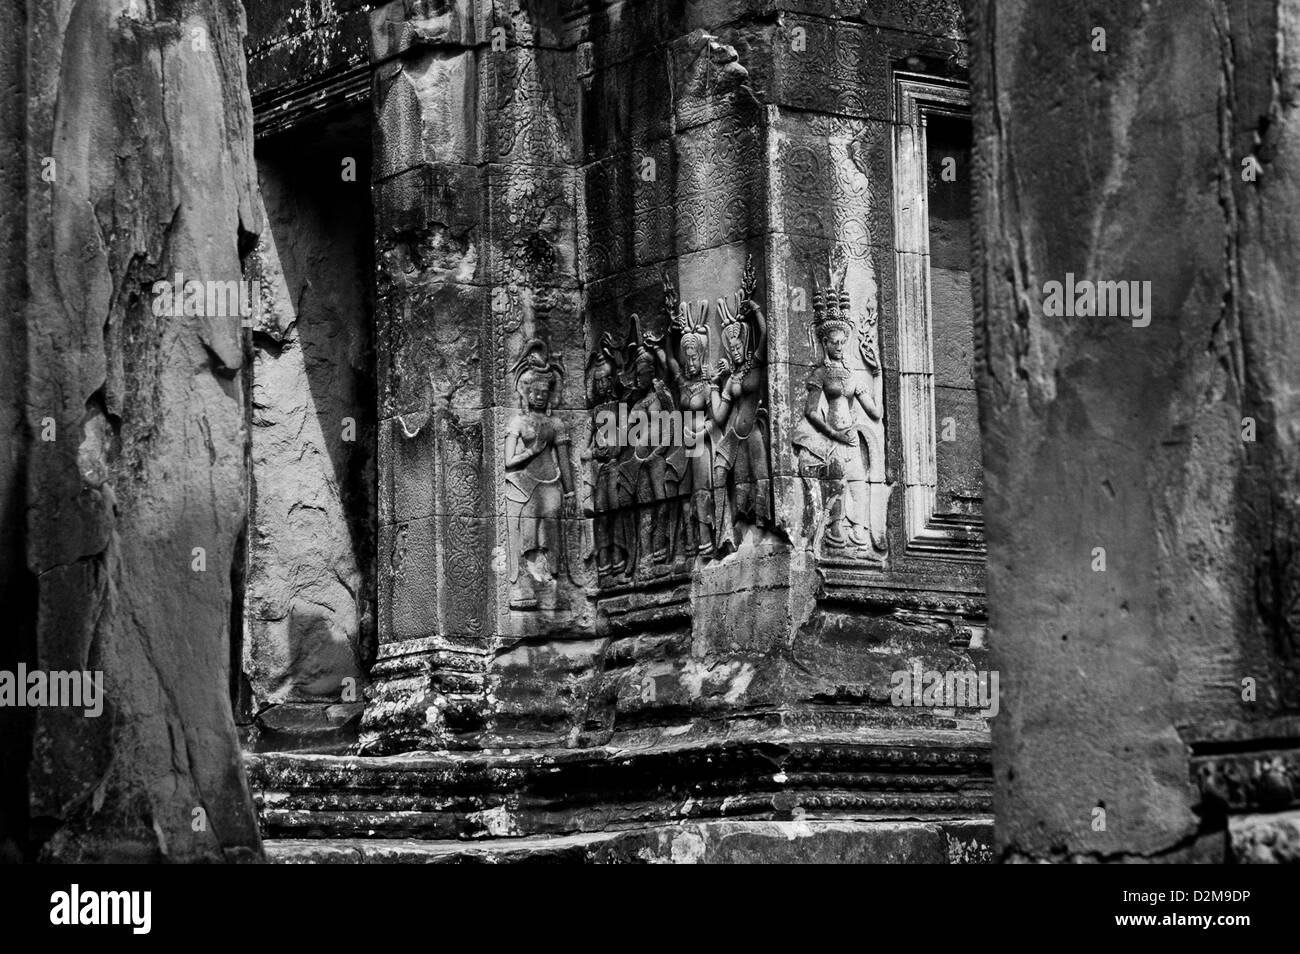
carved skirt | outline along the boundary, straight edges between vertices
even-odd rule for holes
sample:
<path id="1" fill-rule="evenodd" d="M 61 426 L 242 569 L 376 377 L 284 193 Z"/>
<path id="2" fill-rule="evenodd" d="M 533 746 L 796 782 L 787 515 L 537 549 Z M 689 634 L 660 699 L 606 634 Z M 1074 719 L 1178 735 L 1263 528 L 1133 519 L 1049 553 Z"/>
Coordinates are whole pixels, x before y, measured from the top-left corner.
<path id="1" fill-rule="evenodd" d="M 743 462 L 740 469 L 744 474 L 761 480 L 768 476 L 766 449 L 767 445 L 762 420 L 756 420 L 748 434 L 742 437 L 729 425 L 720 440 L 714 445 L 714 457 L 715 467 L 721 467 L 730 470 L 738 463 Z"/>
<path id="2" fill-rule="evenodd" d="M 536 550 L 547 550 L 551 559 L 551 568 L 556 570 L 562 543 L 562 535 L 560 518 L 563 500 L 563 492 L 559 477 L 541 481 L 525 471 L 506 474 L 506 502 L 507 518 L 514 560 Z"/>
<path id="3" fill-rule="evenodd" d="M 831 480 L 864 481 L 868 479 L 866 460 L 868 451 L 862 433 L 855 431 L 856 443 L 848 445 L 832 440 L 817 432 L 809 430 L 798 435 L 798 446 L 804 452 L 800 454 L 800 476 Z"/>
<path id="4" fill-rule="evenodd" d="M 593 491 L 593 509 L 595 513 L 601 514 L 617 509 L 619 505 L 618 494 L 619 465 L 617 461 L 611 460 L 598 463 L 596 470 Z"/>

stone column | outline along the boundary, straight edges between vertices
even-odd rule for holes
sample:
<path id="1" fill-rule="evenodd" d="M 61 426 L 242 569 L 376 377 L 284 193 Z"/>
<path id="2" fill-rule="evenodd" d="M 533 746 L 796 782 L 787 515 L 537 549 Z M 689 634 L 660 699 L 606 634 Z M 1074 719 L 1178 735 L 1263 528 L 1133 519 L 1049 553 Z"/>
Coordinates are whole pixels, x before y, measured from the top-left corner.
<path id="1" fill-rule="evenodd" d="M 169 6 L 170 19 L 149 19 L 159 5 L 115 1 L 27 5 L 26 249 L 26 569 L 35 580 L 36 664 L 43 670 L 102 670 L 103 712 L 89 719 L 79 709 L 36 709 L 29 778 L 29 811 L 52 828 L 40 856 L 55 861 L 216 861 L 255 858 L 261 851 L 232 718 L 229 681 L 232 592 L 245 508 L 245 444 L 240 315 L 160 315 L 154 294 L 157 281 L 236 282 L 260 228 L 252 152 L 252 116 L 243 68 L 241 7 L 223 0 L 190 0 Z"/>
<path id="2" fill-rule="evenodd" d="M 1195 9 L 1113 3 L 1070 9 L 1016 1 L 971 5 L 975 61 L 979 230 L 985 252 L 977 276 L 980 399 L 989 500 L 989 597 L 992 642 L 1007 701 L 994 727 L 998 844 L 1011 860 L 1221 860 L 1228 827 L 1233 851 L 1244 858 L 1294 855 L 1296 826 L 1277 812 L 1297 807 L 1296 737 L 1300 735 L 1300 643 L 1297 638 L 1297 388 L 1300 342 L 1294 330 L 1300 255 L 1290 210 L 1297 201 L 1296 50 L 1299 24 L 1287 6 L 1238 2 Z M 1125 282 L 1129 307 L 1106 292 L 1101 317 L 1061 317 L 1048 302 L 1050 282 L 1070 283 L 1085 309 L 1084 282 Z"/>
<path id="3" fill-rule="evenodd" d="M 395 2 L 371 12 L 376 138 L 374 197 L 377 255 L 376 307 L 379 409 L 379 657 L 373 672 L 377 688 L 363 722 L 363 742 L 373 750 L 379 745 L 439 744 L 463 708 L 472 726 L 483 684 L 482 660 L 495 627 L 494 595 L 489 574 L 495 537 L 491 455 L 493 346 L 488 323 L 491 291 L 481 271 L 489 259 L 484 171 L 480 166 L 484 134 L 479 101 L 483 71 L 480 43 L 486 34 L 485 6 L 475 3 L 456 4 L 438 16 Z"/>

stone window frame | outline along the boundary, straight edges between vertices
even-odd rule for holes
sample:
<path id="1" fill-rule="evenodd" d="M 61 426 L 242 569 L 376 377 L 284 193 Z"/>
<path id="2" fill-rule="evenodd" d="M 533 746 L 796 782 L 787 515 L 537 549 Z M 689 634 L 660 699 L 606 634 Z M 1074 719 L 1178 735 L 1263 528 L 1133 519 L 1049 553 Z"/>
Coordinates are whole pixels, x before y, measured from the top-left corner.
<path id="1" fill-rule="evenodd" d="M 986 552 L 983 517 L 937 513 L 937 473 L 932 310 L 930 278 L 926 126 L 931 114 L 970 120 L 969 89 L 963 84 L 928 75 L 899 72 L 894 73 L 895 115 L 893 142 L 893 215 L 895 228 L 896 312 L 901 476 L 904 490 L 902 530 L 906 553 L 972 562 L 983 560 Z"/>

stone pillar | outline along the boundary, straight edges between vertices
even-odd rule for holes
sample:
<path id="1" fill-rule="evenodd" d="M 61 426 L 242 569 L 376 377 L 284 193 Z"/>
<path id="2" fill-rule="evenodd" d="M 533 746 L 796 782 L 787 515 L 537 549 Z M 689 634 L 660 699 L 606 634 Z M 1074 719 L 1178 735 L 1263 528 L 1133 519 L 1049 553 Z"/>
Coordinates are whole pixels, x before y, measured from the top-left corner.
<path id="1" fill-rule="evenodd" d="M 58 861 L 216 861 L 255 858 L 261 849 L 232 720 L 229 680 L 232 596 L 245 507 L 241 316 L 160 316 L 153 285 L 160 281 L 236 282 L 260 228 L 252 154 L 252 117 L 243 68 L 243 16 L 237 3 L 190 0 L 169 6 L 170 19 L 150 19 L 158 5 L 109 0 L 27 5 L 26 282 L 27 569 L 36 579 L 36 665 L 45 670 L 97 670 L 103 673 L 103 712 L 89 719 L 79 709 L 37 709 L 28 779 L 30 813 L 51 827 L 40 857 Z"/>
<path id="2" fill-rule="evenodd" d="M 379 653 L 375 668 L 376 690 L 363 722 L 363 742 L 371 749 L 443 744 L 448 729 L 472 729 L 481 722 L 484 658 L 496 630 L 496 591 L 491 569 L 497 534 L 493 447 L 496 350 L 491 327 L 492 288 L 486 270 L 497 255 L 490 249 L 487 150 L 496 148 L 483 121 L 485 5 L 460 3 L 438 15 L 395 2 L 371 11 L 371 29 L 375 79 L 376 143 L 374 197 L 377 250 L 377 336 L 379 411 Z"/>
<path id="3" fill-rule="evenodd" d="M 1221 860 L 1227 828 L 1240 858 L 1295 856 L 1294 820 L 1251 816 L 1296 807 L 1300 654 L 1296 625 L 1296 372 L 1300 351 L 1293 315 L 1300 265 L 1290 209 L 1297 199 L 1295 113 L 1297 21 L 1286 6 L 1238 2 L 1198 9 L 1107 3 L 1084 10 L 1015 1 L 972 5 L 971 32 L 976 47 L 977 204 L 984 259 L 976 269 L 981 413 L 989 494 L 989 594 L 991 637 L 1007 700 L 994 727 L 998 844 L 1010 860 Z M 1108 317 L 1058 317 L 1047 296 L 1071 275 L 1085 309 L 1084 282 L 1134 282 L 1128 304 L 1107 298 Z"/>

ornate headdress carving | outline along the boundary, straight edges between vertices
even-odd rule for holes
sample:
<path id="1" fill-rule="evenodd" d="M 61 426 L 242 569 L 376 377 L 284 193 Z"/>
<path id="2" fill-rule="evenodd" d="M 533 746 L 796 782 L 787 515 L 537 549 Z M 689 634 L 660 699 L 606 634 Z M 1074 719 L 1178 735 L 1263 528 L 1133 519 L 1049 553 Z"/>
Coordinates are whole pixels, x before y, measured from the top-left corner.
<path id="1" fill-rule="evenodd" d="M 664 292 L 664 307 L 670 327 L 676 330 L 680 337 L 678 358 L 682 361 L 688 348 L 693 348 L 700 354 L 702 362 L 707 356 L 709 331 L 707 325 L 708 303 L 705 299 L 691 302 L 681 302 L 668 274 L 665 270 L 662 276 Z"/>
<path id="2" fill-rule="evenodd" d="M 694 348 L 701 356 L 702 360 L 707 357 L 709 333 L 707 323 L 708 303 L 705 299 L 684 303 L 679 328 L 681 335 L 679 347 L 683 355 L 688 348 Z"/>
<path id="3" fill-rule="evenodd" d="M 512 368 L 515 390 L 520 400 L 521 407 L 526 407 L 525 389 L 529 381 L 545 378 L 553 392 L 564 373 L 559 355 L 552 356 L 546 342 L 535 337 L 527 342 L 519 359 Z"/>
<path id="4" fill-rule="evenodd" d="M 809 346 L 814 346 L 822 341 L 833 331 L 839 330 L 847 337 L 852 335 L 856 325 L 852 318 L 849 294 L 843 290 L 838 293 L 831 289 L 822 289 L 814 280 L 813 307 L 813 315 L 807 326 Z"/>
<path id="5" fill-rule="evenodd" d="M 851 339 L 856 329 L 858 333 L 858 350 L 865 366 L 873 370 L 880 367 L 874 339 L 875 314 L 870 308 L 862 321 L 855 320 L 852 311 L 851 298 L 847 290 L 822 289 L 814 280 L 812 318 L 807 325 L 808 341 L 811 348 L 824 341 L 827 335 L 838 330 Z"/>
<path id="6" fill-rule="evenodd" d="M 633 391 L 637 385 L 638 370 L 648 368 L 657 378 L 660 374 L 659 364 L 660 360 L 655 350 L 662 346 L 662 337 L 646 333 L 640 326 L 639 314 L 633 313 L 631 317 L 631 327 L 628 339 L 624 347 L 626 357 L 621 370 L 621 380 L 624 387 Z"/>
<path id="7" fill-rule="evenodd" d="M 756 278 L 751 255 L 747 256 L 740 289 L 729 297 L 718 299 L 718 309 L 722 327 L 722 337 L 725 345 L 738 339 L 748 354 L 750 334 L 748 321 L 750 304 L 756 285 Z"/>
<path id="8" fill-rule="evenodd" d="M 621 384 L 622 359 L 611 334 L 606 332 L 595 349 L 589 355 L 585 370 L 585 380 L 588 405 L 594 405 L 597 399 L 594 384 L 598 369 L 605 366 L 609 369 L 608 376 L 614 389 L 616 398 Z"/>

